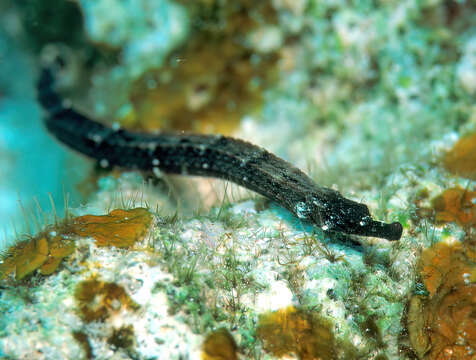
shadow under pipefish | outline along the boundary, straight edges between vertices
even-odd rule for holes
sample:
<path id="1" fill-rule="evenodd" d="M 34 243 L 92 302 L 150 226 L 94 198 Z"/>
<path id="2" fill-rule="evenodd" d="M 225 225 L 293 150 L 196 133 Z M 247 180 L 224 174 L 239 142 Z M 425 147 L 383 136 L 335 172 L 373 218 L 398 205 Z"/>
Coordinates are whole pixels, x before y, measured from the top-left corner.
<path id="1" fill-rule="evenodd" d="M 116 166 L 153 172 L 157 174 L 161 172 L 172 174 L 193 175 L 225 179 L 254 191 L 276 202 L 293 213 L 300 219 L 318 226 L 324 230 L 396 240 L 400 239 L 402 232 L 402 225 L 397 222 L 389 224 L 373 220 L 366 205 L 345 198 L 337 191 L 317 185 L 303 172 L 286 161 L 257 146 L 245 141 L 219 135 L 172 134 L 168 133 L 154 134 L 145 134 L 107 127 L 80 114 L 64 101 L 54 89 L 54 71 L 46 66 L 42 69 L 38 84 L 38 99 L 47 113 L 44 122 L 49 131 L 59 140 L 75 150 L 99 161 L 103 166 Z"/>

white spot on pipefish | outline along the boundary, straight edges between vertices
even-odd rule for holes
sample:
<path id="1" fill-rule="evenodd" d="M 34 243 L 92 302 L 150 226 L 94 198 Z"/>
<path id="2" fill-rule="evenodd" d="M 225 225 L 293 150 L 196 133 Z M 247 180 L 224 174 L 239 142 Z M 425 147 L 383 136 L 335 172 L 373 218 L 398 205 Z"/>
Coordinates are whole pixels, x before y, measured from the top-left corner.
<path id="1" fill-rule="evenodd" d="M 203 165 L 202 163 L 202 168 L 204 169 L 208 169 L 209 168 L 209 164 L 208 163 L 204 163 Z"/>
<path id="2" fill-rule="evenodd" d="M 149 142 L 147 148 L 148 146 L 148 148 L 150 152 L 154 152 L 156 150 L 157 146 L 158 145 L 154 142 Z"/>
<path id="3" fill-rule="evenodd" d="M 307 205 L 303 202 L 298 202 L 295 206 L 295 213 L 299 218 L 303 219 L 307 218 L 308 212 L 309 214 L 309 209 Z"/>
<path id="4" fill-rule="evenodd" d="M 360 226 L 366 226 L 373 220 L 368 216 L 367 216 L 363 218 L 359 223 Z"/>
<path id="5" fill-rule="evenodd" d="M 161 178 L 162 177 L 162 173 L 158 167 L 153 167 L 152 169 L 153 173 L 157 178 Z"/>
<path id="6" fill-rule="evenodd" d="M 89 134 L 88 133 L 87 138 L 93 141 L 94 143 L 99 144 L 103 141 L 103 137 L 101 135 L 94 133 L 93 134 Z"/>
<path id="7" fill-rule="evenodd" d="M 157 166 L 161 163 L 160 162 L 159 159 L 154 158 L 152 161 L 152 165 Z"/>
<path id="8" fill-rule="evenodd" d="M 134 144 L 134 146 L 142 150 L 148 150 L 150 145 L 150 142 L 138 142 Z"/>
<path id="9" fill-rule="evenodd" d="M 207 146 L 204 144 L 200 144 L 199 147 L 199 151 L 200 155 L 204 155 L 207 149 Z"/>
<path id="10" fill-rule="evenodd" d="M 101 159 L 99 163 L 99 164 L 102 168 L 106 168 L 109 167 L 109 161 L 106 159 Z"/>
<path id="11" fill-rule="evenodd" d="M 325 203 L 322 202 L 322 201 L 315 197 L 312 198 L 312 203 L 319 208 L 324 208 L 326 207 Z"/>

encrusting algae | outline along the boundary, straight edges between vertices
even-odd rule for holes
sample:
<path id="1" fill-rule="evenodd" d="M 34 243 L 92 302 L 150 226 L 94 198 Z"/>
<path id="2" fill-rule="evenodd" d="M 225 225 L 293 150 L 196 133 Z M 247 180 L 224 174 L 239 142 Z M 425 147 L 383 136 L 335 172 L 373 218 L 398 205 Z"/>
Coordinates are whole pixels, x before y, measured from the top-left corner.
<path id="1" fill-rule="evenodd" d="M 182 47 L 170 55 L 167 63 L 159 70 L 148 72 L 134 84 L 130 97 L 134 110 L 131 115 L 122 120 L 126 127 L 141 128 L 145 130 L 172 129 L 229 134 L 235 129 L 244 113 L 260 104 L 263 90 L 273 79 L 279 57 L 276 50 L 258 54 L 245 43 L 247 34 L 263 26 L 273 25 L 277 20 L 277 14 L 269 2 L 242 1 L 229 3 L 217 1 L 200 0 L 198 1 L 180 1 L 197 20 L 193 25 L 193 31 L 190 37 Z"/>
<path id="2" fill-rule="evenodd" d="M 420 291 L 410 299 L 407 317 L 407 325 L 410 341 L 415 352 L 419 359 L 430 360 L 476 360 L 476 250 L 473 232 L 476 224 L 476 208 L 475 204 L 476 192 L 472 190 L 455 187 L 446 190 L 431 201 L 432 209 L 428 214 L 433 213 L 435 224 L 442 225 L 452 222 L 462 227 L 465 232 L 464 238 L 460 242 L 450 238 L 448 242 L 442 241 L 424 250 L 418 262 L 418 272 L 425 291 Z M 457 153 L 465 159 L 468 154 L 464 152 L 471 144 L 468 139 L 463 138 L 452 151 L 455 174 L 464 175 L 455 170 L 458 165 Z"/>
<path id="3" fill-rule="evenodd" d="M 333 326 L 332 322 L 322 317 L 318 312 L 312 311 L 307 311 L 292 306 L 276 311 L 260 315 L 257 330 L 257 335 L 263 343 L 263 348 L 274 356 L 281 357 L 294 355 L 301 360 L 328 360 L 337 359 L 336 344 L 332 330 Z"/>
<path id="4" fill-rule="evenodd" d="M 202 360 L 237 360 L 237 346 L 232 336 L 227 329 L 221 328 L 217 330 L 210 333 L 206 338 L 202 346 Z"/>
<path id="5" fill-rule="evenodd" d="M 476 206 L 475 202 L 476 198 L 476 192 L 459 187 L 455 187 L 446 190 L 441 194 L 432 200 L 432 205 L 435 211 L 435 219 L 436 223 L 442 223 L 455 222 L 464 228 L 470 228 L 476 226 Z"/>
<path id="6" fill-rule="evenodd" d="M 410 302 L 407 320 L 407 325 L 411 343 L 419 359 L 432 360 L 474 360 L 476 355 L 476 258 L 473 251 L 467 251 L 465 244 L 461 243 L 448 244 L 441 242 L 424 251 L 419 262 L 420 276 L 429 295 L 414 295 Z"/>
<path id="7" fill-rule="evenodd" d="M 474 237 L 474 229 L 476 225 L 476 190 L 457 186 L 447 189 L 431 200 L 431 208 L 420 208 L 420 212 L 433 219 L 437 225 L 455 223 L 464 230 L 465 236 L 460 242 L 453 239 L 449 242 L 442 241 L 424 250 L 418 262 L 418 272 L 424 289 L 411 297 L 408 308 L 407 321 L 408 334 L 414 351 L 419 359 L 430 360 L 476 360 L 476 243 Z M 462 138 L 444 155 L 443 164 L 450 173 L 473 180 L 476 180 L 476 133 Z M 425 191 L 424 198 L 429 195 Z"/>
<path id="8" fill-rule="evenodd" d="M 0 264 L 0 279 L 6 278 L 9 274 L 14 273 L 16 280 L 20 280 L 38 269 L 42 275 L 48 275 L 54 272 L 61 262 L 63 258 L 73 253 L 75 246 L 74 242 L 60 235 L 51 236 L 51 233 L 40 233 L 38 236 L 22 241 L 5 251 Z"/>
<path id="9" fill-rule="evenodd" d="M 138 309 L 139 305 L 132 300 L 123 287 L 111 282 L 104 282 L 94 278 L 80 282 L 77 286 L 74 293 L 79 309 L 79 313 L 85 322 L 100 321 L 104 321 L 114 313 L 119 313 L 125 310 L 134 311 Z"/>
<path id="10" fill-rule="evenodd" d="M 472 180 L 476 180 L 476 133 L 460 138 L 453 147 L 453 148 L 446 153 L 443 162 L 444 167 L 450 172 L 459 176 L 467 178 Z"/>
<path id="11" fill-rule="evenodd" d="M 93 237 L 96 241 L 96 246 L 113 246 L 121 248 L 126 248 L 134 245 L 136 241 L 144 236 L 152 220 L 152 215 L 146 208 L 134 208 L 136 209 L 126 210 L 119 209 L 113 210 L 107 215 L 98 216 L 90 215 L 81 216 L 73 219 L 71 227 L 73 233 L 79 236 L 86 236 Z"/>
<path id="12" fill-rule="evenodd" d="M 43 275 L 50 275 L 57 269 L 63 259 L 73 253 L 76 247 L 74 239 L 75 236 L 90 237 L 94 238 L 97 246 L 113 246 L 121 248 L 127 248 L 132 246 L 145 235 L 152 221 L 152 215 L 146 208 L 137 208 L 129 210 L 115 209 L 107 215 L 101 216 L 88 215 L 67 219 L 62 223 L 54 226 L 45 231 L 40 232 L 37 236 L 21 241 L 8 249 L 2 254 L 0 264 L 0 280 L 15 272 L 15 280 L 20 280 L 37 270 Z"/>

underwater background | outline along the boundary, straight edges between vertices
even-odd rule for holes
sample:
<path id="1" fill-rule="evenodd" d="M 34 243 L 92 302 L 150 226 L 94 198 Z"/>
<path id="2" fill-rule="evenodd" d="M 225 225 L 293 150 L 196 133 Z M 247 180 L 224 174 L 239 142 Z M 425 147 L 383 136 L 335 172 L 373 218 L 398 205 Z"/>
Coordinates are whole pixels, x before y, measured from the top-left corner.
<path id="1" fill-rule="evenodd" d="M 227 0 L 2 0 L 0 10 L 0 359 L 322 359 L 465 359 L 476 359 L 476 2 L 467 0 Z M 399 242 L 327 232 L 303 222 L 277 204 L 229 182 L 207 178 L 150 174 L 102 166 L 59 143 L 45 128 L 35 86 L 46 59 L 56 56 L 64 60 L 56 88 L 74 108 L 105 125 L 143 132 L 185 132 L 229 135 L 255 143 L 298 167 L 320 185 L 340 191 L 346 198 L 365 203 L 378 221 L 399 221 L 405 230 Z"/>

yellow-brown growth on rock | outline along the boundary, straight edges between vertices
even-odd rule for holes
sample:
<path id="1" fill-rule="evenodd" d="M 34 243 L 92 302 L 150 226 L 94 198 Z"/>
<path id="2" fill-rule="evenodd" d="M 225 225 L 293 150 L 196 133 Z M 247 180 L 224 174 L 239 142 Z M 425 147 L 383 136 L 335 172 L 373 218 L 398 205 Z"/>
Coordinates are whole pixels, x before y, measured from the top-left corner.
<path id="1" fill-rule="evenodd" d="M 55 235 L 49 243 L 49 253 L 48 257 L 46 261 L 40 268 L 40 273 L 43 275 L 49 275 L 53 273 L 57 268 L 63 259 L 73 253 L 75 249 L 75 244 L 72 240 L 68 240 L 64 239 L 62 235 Z"/>
<path id="2" fill-rule="evenodd" d="M 73 252 L 75 247 L 74 242 L 60 235 L 53 236 L 46 232 L 42 232 L 35 237 L 22 241 L 9 248 L 2 257 L 0 264 L 0 279 L 6 278 L 10 273 L 15 273 L 15 278 L 19 280 L 39 269 L 41 274 L 48 275 L 54 272 L 61 262 L 63 258 L 69 255 Z"/>
<path id="3" fill-rule="evenodd" d="M 227 329 L 221 328 L 217 330 L 210 333 L 206 338 L 203 344 L 202 349 L 202 360 L 237 360 L 237 346 L 232 336 Z"/>
<path id="4" fill-rule="evenodd" d="M 468 244 L 457 243 L 453 244 L 439 243 L 424 251 L 419 261 L 419 267 L 422 280 L 429 293 L 428 297 L 417 295 L 413 296 L 410 302 L 407 320 L 407 324 L 411 343 L 420 359 L 431 360 L 475 360 L 476 353 L 476 267 L 474 258 L 469 258 L 465 248 Z"/>
<path id="5" fill-rule="evenodd" d="M 58 267 L 64 258 L 72 254 L 76 247 L 74 240 L 74 235 L 95 238 L 97 246 L 114 246 L 124 248 L 132 246 L 145 235 L 152 221 L 152 215 L 147 209 L 141 208 L 127 210 L 118 209 L 111 211 L 108 215 L 100 216 L 87 215 L 73 218 L 53 226 L 35 236 L 19 242 L 0 254 L 0 280 L 15 272 L 15 279 L 20 280 L 37 270 L 43 275 L 51 275 Z"/>
<path id="6" fill-rule="evenodd" d="M 134 84 L 130 97 L 134 108 L 134 113 L 129 122 L 123 125 L 146 130 L 185 130 L 197 132 L 230 134 L 236 127 L 244 113 L 251 111 L 261 103 L 263 90 L 273 79 L 278 58 L 277 50 L 259 54 L 246 45 L 246 39 L 249 33 L 261 27 L 275 24 L 277 16 L 270 2 L 242 0 L 237 2 L 225 2 L 214 0 L 180 0 L 194 19 L 190 36 L 186 43 L 169 57 L 168 61 L 160 69 L 146 74 Z"/>
<path id="7" fill-rule="evenodd" d="M 432 200 L 432 205 L 435 211 L 435 222 L 440 223 L 455 222 L 464 228 L 470 228 L 476 226 L 476 206 L 475 202 L 476 196 L 476 192 L 464 189 L 460 187 L 454 187 L 446 190 L 441 194 Z"/>
<path id="8" fill-rule="evenodd" d="M 332 329 L 334 325 L 330 321 L 322 317 L 319 313 L 307 311 L 290 306 L 276 311 L 260 315 L 257 331 L 257 334 L 263 343 L 263 348 L 274 356 L 281 357 L 288 355 L 295 355 L 301 360 L 329 360 L 337 358 L 336 345 Z"/>
<path id="9" fill-rule="evenodd" d="M 74 295 L 79 308 L 79 312 L 84 321 L 88 322 L 97 321 L 104 321 L 110 316 L 115 313 L 119 313 L 125 310 L 137 310 L 140 306 L 134 302 L 126 292 L 123 287 L 111 282 L 104 282 L 94 278 L 80 282 L 76 287 Z"/>
<path id="10" fill-rule="evenodd" d="M 23 241 L 17 244 L 7 251 L 7 253 L 0 267 L 0 271 L 3 278 L 15 271 L 16 280 L 20 280 L 44 264 L 48 257 L 48 240 L 44 237 L 40 237 L 38 238 L 33 238 L 30 240 Z"/>
<path id="11" fill-rule="evenodd" d="M 446 169 L 452 173 L 469 179 L 476 180 L 476 133 L 461 138 L 456 143 L 451 150 L 446 153 L 443 162 Z"/>
<path id="12" fill-rule="evenodd" d="M 132 246 L 146 234 L 152 220 L 152 215 L 146 208 L 134 208 L 136 209 L 126 210 L 119 209 L 113 210 L 107 215 L 98 216 L 90 215 L 81 216 L 73 219 L 71 227 L 72 232 L 77 235 L 91 237 L 95 239 L 98 246 L 113 246 L 123 248 Z"/>

